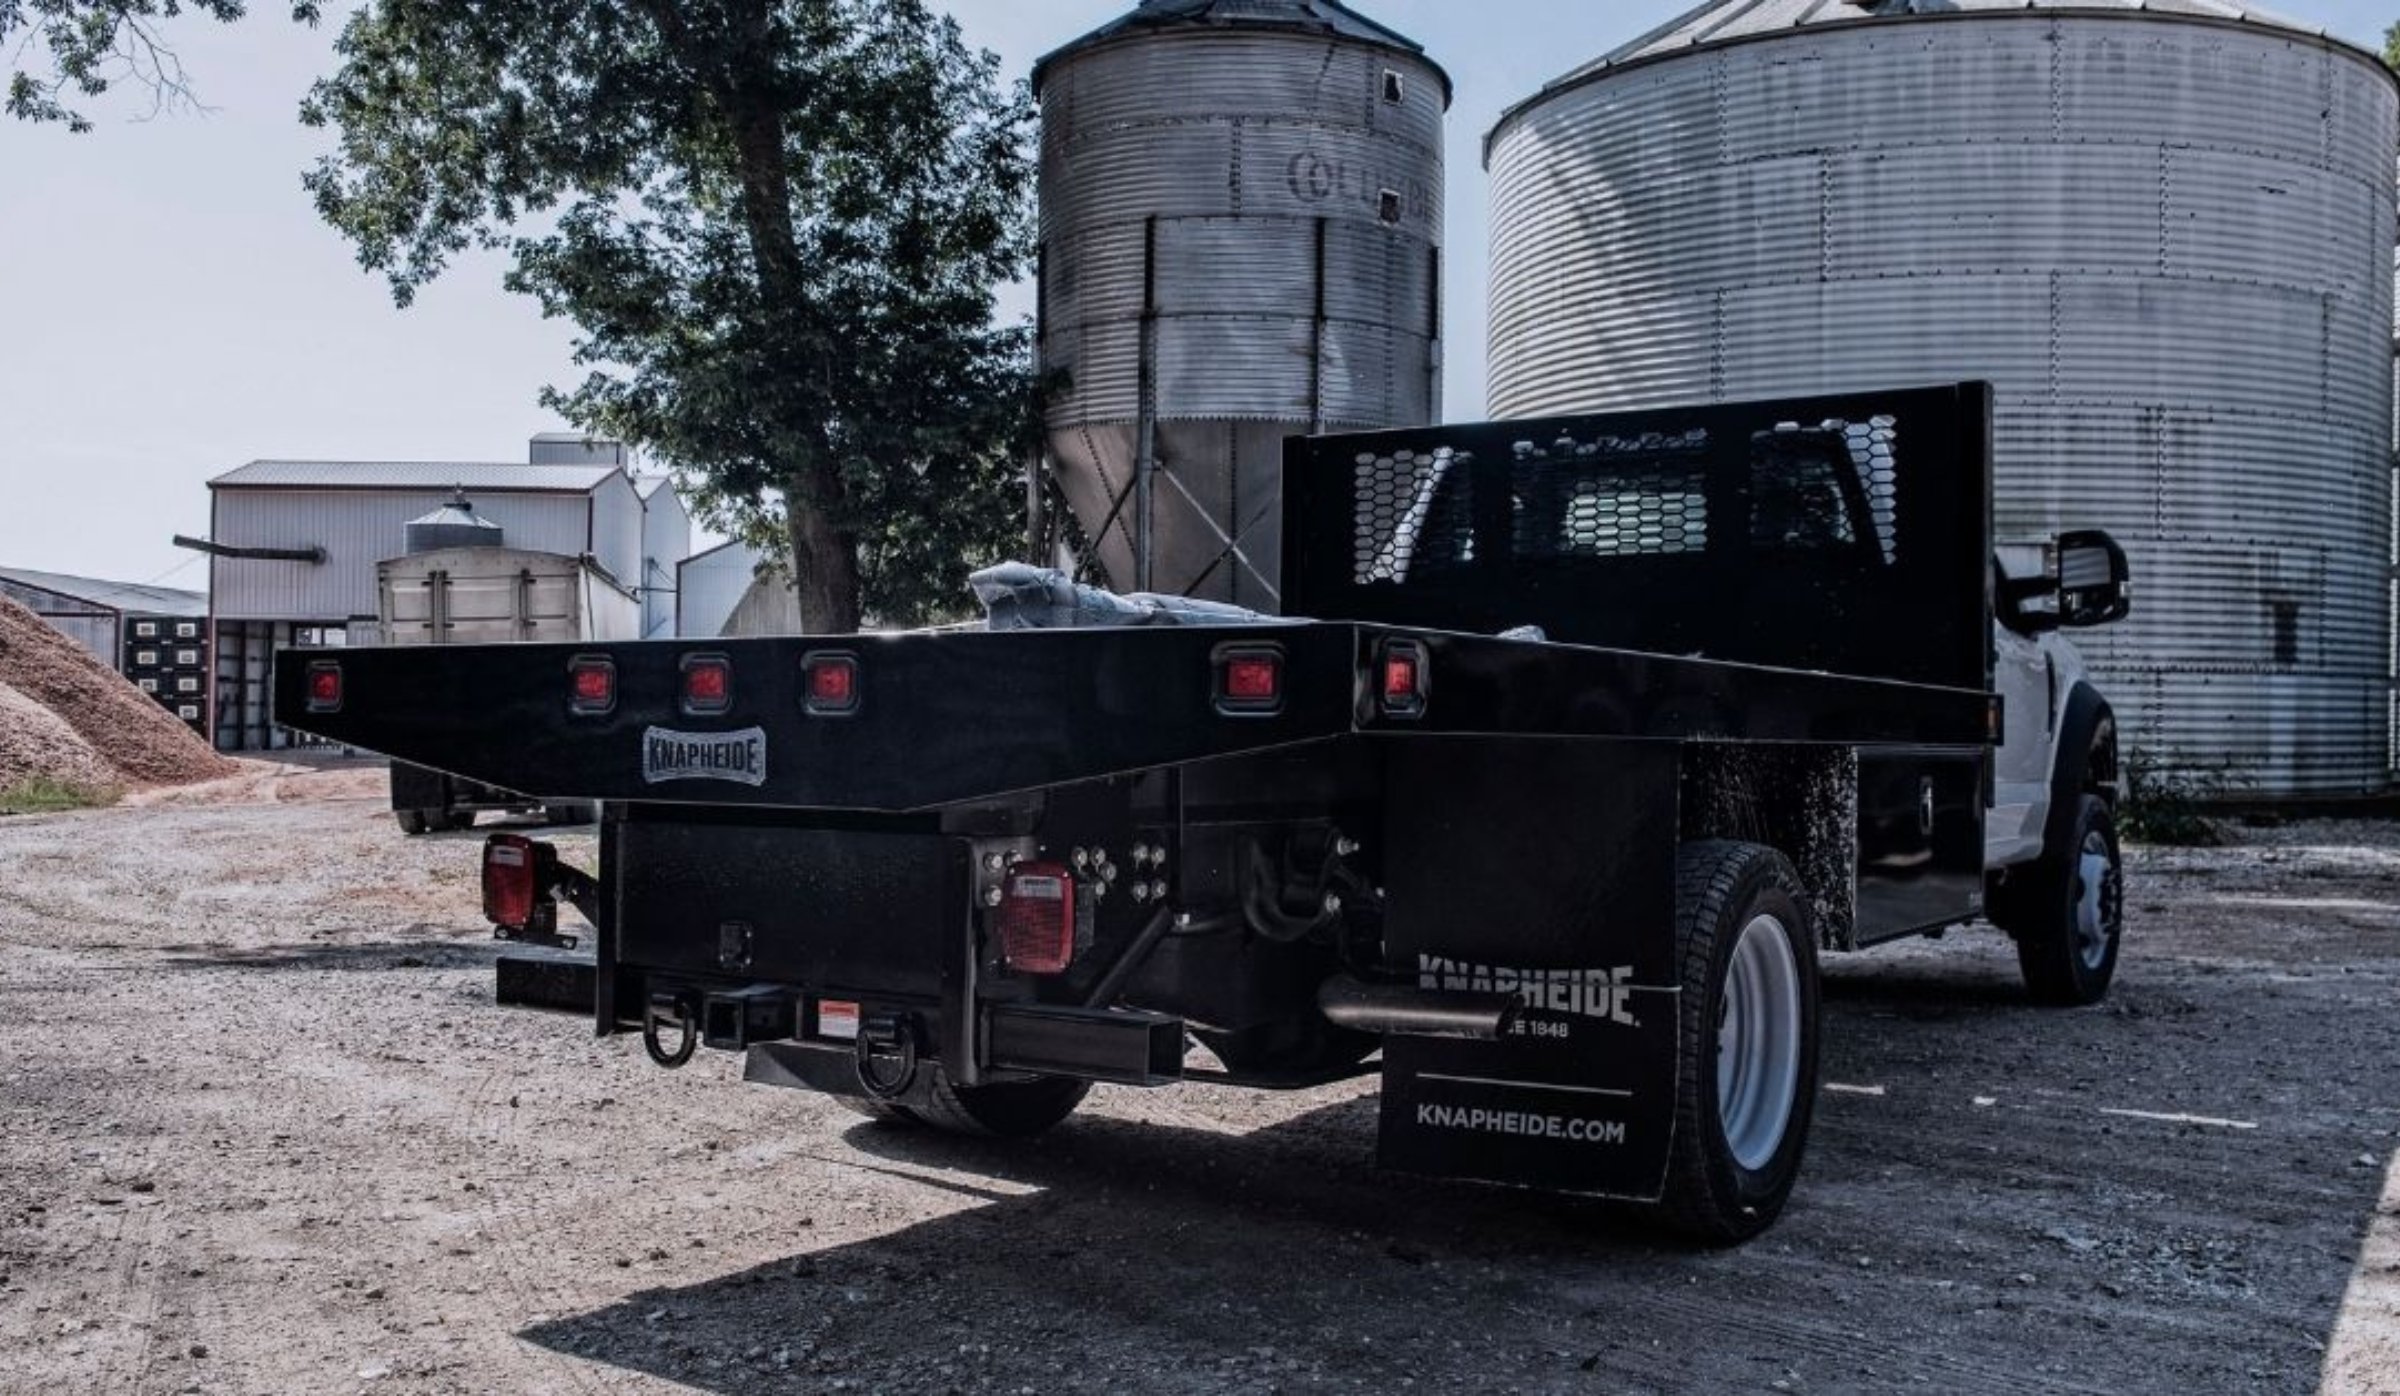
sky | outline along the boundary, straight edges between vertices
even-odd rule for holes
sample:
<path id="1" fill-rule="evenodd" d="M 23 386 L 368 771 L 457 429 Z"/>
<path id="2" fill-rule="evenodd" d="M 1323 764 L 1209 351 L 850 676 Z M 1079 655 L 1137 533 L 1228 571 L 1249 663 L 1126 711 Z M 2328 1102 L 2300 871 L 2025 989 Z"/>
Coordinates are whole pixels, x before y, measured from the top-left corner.
<path id="1" fill-rule="evenodd" d="M 501 261 L 468 257 L 403 313 L 315 213 L 298 181 L 328 140 L 298 125 L 296 107 L 312 78 L 330 69 L 334 25 L 313 31 L 285 22 L 275 0 L 254 0 L 252 18 L 231 28 L 188 17 L 169 31 L 206 111 L 155 115 L 136 91 L 84 105 L 99 129 L 85 136 L 0 119 L 0 565 L 202 587 L 206 569 L 169 539 L 208 531 L 207 479 L 252 459 L 519 460 L 531 434 L 561 426 L 538 406 L 540 388 L 581 377 L 570 356 L 573 329 L 500 289 Z M 1360 10 L 1420 41 L 1457 82 L 1449 129 L 1447 416 L 1458 421 L 1482 416 L 1487 202 L 1479 142 L 1501 111 L 1557 75 L 1673 17 L 1687 0 L 1354 0 Z M 953 0 L 970 41 L 998 52 L 1010 73 L 1130 8 L 1130 0 Z M 2369 47 L 2400 12 L 2400 0 L 2281 0 L 2280 12 Z"/>

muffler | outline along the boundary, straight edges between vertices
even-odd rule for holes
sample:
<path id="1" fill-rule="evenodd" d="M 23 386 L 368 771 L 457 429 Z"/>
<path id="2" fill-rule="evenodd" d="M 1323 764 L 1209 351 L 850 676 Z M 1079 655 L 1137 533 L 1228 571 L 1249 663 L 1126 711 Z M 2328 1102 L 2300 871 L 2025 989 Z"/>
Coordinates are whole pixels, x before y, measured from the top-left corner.
<path id="1" fill-rule="evenodd" d="M 1318 992 L 1318 1005 L 1325 1018 L 1340 1027 L 1380 1035 L 1496 1041 L 1502 1037 L 1521 1006 L 1512 994 L 1425 990 L 1402 985 L 1373 985 L 1344 974 L 1327 979 Z"/>

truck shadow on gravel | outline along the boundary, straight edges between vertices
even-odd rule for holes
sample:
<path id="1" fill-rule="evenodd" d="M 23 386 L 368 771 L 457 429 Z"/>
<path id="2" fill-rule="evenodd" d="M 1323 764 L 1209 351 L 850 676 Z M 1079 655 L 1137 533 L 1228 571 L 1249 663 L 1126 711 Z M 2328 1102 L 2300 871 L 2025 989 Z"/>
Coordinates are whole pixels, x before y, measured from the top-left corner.
<path id="1" fill-rule="evenodd" d="M 2303 996 L 2240 999 L 2233 987 L 2183 985 L 2190 1011 L 2160 1016 L 2036 1011 L 1987 963 L 1906 963 L 1829 977 L 1827 1082 L 1873 1082 L 1873 1093 L 1823 1095 L 1806 1178 L 1779 1228 L 1740 1251 L 1690 1251 L 1620 1209 L 1386 1174 L 1372 1168 L 1376 1102 L 1370 1094 L 1289 1116 L 1247 1134 L 1086 1113 L 1032 1145 L 997 1145 L 863 1122 L 811 1150 L 811 1169 L 873 1171 L 938 1216 L 869 1240 L 813 1249 L 694 1285 L 661 1288 L 520 1332 L 540 1347 L 712 1392 L 811 1390 L 1287 1390 L 1411 1379 L 1431 1389 L 1955 1391 L 2313 1391 L 2390 1159 L 2388 1093 L 2306 1089 L 2328 1018 Z M 2249 1128 L 2186 1126 L 2110 1113 L 2185 1105 L 2240 1112 Z M 2239 1010 L 2238 1065 L 2207 1061 L 2204 1045 Z"/>
<path id="2" fill-rule="evenodd" d="M 487 968 L 497 959 L 500 948 L 490 943 L 464 939 L 435 925 L 410 928 L 418 934 L 374 940 L 282 945 L 240 949 L 225 946 L 175 945 L 158 947 L 165 968 L 188 971 L 228 970 L 282 972 L 318 971 L 375 972 Z"/>

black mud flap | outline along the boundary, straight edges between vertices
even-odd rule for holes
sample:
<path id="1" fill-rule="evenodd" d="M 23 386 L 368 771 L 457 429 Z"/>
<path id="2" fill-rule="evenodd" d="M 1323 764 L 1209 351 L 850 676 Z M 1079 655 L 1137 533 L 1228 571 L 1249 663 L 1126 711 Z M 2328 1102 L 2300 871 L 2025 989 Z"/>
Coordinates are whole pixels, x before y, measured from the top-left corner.
<path id="1" fill-rule="evenodd" d="M 1423 989 L 1514 993 L 1524 1005 L 1497 1043 L 1397 1036 L 1385 1042 L 1379 1161 L 1396 1171 L 1651 1202 L 1664 1193 L 1676 1106 L 1678 981 L 1673 962 L 1676 760 L 1673 747 L 1428 739 L 1401 744 L 1392 757 L 1393 788 L 1441 791 L 1442 799 L 1395 801 L 1389 852 L 1389 946 L 1412 964 Z"/>

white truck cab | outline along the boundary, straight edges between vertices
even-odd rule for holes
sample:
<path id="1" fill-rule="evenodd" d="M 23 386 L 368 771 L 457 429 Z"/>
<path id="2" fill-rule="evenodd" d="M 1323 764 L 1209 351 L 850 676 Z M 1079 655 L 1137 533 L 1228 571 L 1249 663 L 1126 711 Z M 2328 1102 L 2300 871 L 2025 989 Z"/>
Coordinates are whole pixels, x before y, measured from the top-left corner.
<path id="1" fill-rule="evenodd" d="M 2112 980 L 2122 931 L 2122 878 L 2115 815 L 2123 793 L 2115 717 L 2065 630 L 2115 623 L 2130 611 L 2131 588 L 2126 553 L 2105 533 L 2081 531 L 2042 545 L 2002 545 L 1995 562 L 1995 688 L 2003 703 L 2003 739 L 1994 764 L 1994 790 L 1985 833 L 1988 914 L 2016 940 L 2027 984 L 2044 1001 L 2075 1004 L 2098 1001 Z"/>

